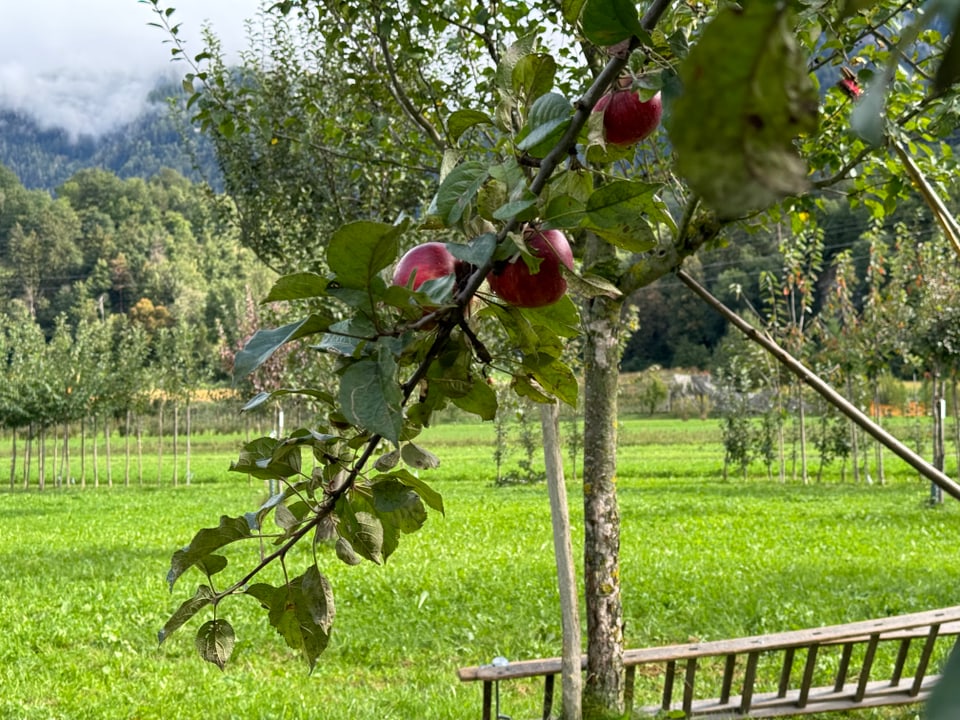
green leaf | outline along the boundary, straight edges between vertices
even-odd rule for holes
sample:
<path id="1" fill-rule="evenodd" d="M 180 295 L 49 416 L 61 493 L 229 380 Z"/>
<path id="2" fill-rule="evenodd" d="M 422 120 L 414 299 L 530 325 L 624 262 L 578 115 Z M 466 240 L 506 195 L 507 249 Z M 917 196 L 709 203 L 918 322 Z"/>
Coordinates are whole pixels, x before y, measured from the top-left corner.
<path id="1" fill-rule="evenodd" d="M 862 96 L 858 100 L 850 116 L 851 128 L 856 135 L 866 142 L 876 147 L 880 146 L 883 142 L 885 134 L 885 99 L 889 90 L 890 78 L 887 73 L 878 73 L 867 85 Z"/>
<path id="2" fill-rule="evenodd" d="M 573 25 L 579 20 L 581 12 L 586 0 L 562 0 L 561 5 L 561 10 L 563 17 L 568 24 Z"/>
<path id="3" fill-rule="evenodd" d="M 324 277 L 316 273 L 308 272 L 301 272 L 284 276 L 278 279 L 262 303 L 296 300 L 326 296 L 326 290 L 329 281 Z"/>
<path id="4" fill-rule="evenodd" d="M 386 472 L 395 468 L 398 464 L 401 457 L 399 449 L 395 449 L 378 458 L 373 465 L 375 469 L 381 472 Z"/>
<path id="5" fill-rule="evenodd" d="M 434 203 L 436 212 L 447 226 L 452 226 L 459 222 L 488 176 L 488 170 L 484 163 L 477 161 L 470 161 L 459 165 L 447 175 L 440 185 Z"/>
<path id="6" fill-rule="evenodd" d="M 937 95 L 947 91 L 960 80 L 960 40 L 958 36 L 960 32 L 960 12 L 956 12 L 948 45 L 938 66 L 934 81 L 933 93 Z"/>
<path id="7" fill-rule="evenodd" d="M 492 216 L 495 220 L 508 221 L 516 216 L 518 220 L 530 220 L 534 218 L 536 213 L 528 212 L 537 206 L 537 198 L 528 189 L 523 199 L 508 202 L 497 209 Z"/>
<path id="8" fill-rule="evenodd" d="M 533 326 L 544 329 L 558 336 L 568 338 L 575 338 L 580 336 L 582 332 L 579 312 L 576 303 L 566 294 L 556 302 L 540 308 L 529 308 L 523 310 L 523 314 Z M 568 271 L 563 274 L 568 280 L 574 273 Z"/>
<path id="9" fill-rule="evenodd" d="M 193 597 L 183 602 L 166 623 L 158 634 L 158 642 L 161 644 L 173 633 L 205 607 L 212 604 L 215 598 L 215 594 L 212 588 L 206 585 L 200 585 Z"/>
<path id="10" fill-rule="evenodd" d="M 650 45 L 649 36 L 641 25 L 635 0 L 586 0 L 581 16 L 581 24 L 584 35 L 591 42 L 600 46 L 611 46 L 635 36 Z"/>
<path id="11" fill-rule="evenodd" d="M 807 68 L 807 59 L 792 29 L 792 15 L 783 3 L 749 3 L 744 10 L 726 6 L 706 28 L 680 69 L 685 91 L 675 102 L 671 115 L 670 136 L 678 155 L 678 170 L 702 198 L 724 218 L 734 218 L 767 207 L 785 197 L 801 193 L 810 188 L 806 168 L 793 143 L 799 134 L 814 132 L 817 128 L 819 98 Z"/>
<path id="12" fill-rule="evenodd" d="M 497 69 L 497 85 L 502 94 L 510 96 L 513 90 L 513 75 L 514 69 L 521 60 L 532 52 L 537 42 L 538 33 L 532 33 L 519 39 L 511 45 L 503 55 Z"/>
<path id="13" fill-rule="evenodd" d="M 301 586 L 305 602 L 306 609 L 314 623 L 329 635 L 336 614 L 332 587 L 327 579 L 315 565 L 311 565 L 302 577 Z"/>
<path id="14" fill-rule="evenodd" d="M 541 229 L 571 229 L 580 227 L 585 217 L 585 205 L 577 199 L 567 195 L 551 197 L 541 215 Z"/>
<path id="15" fill-rule="evenodd" d="M 451 114 L 447 121 L 447 129 L 454 141 L 458 140 L 467 130 L 475 126 L 483 124 L 493 124 L 492 119 L 484 113 L 478 111 L 467 109 L 460 109 Z"/>
<path id="16" fill-rule="evenodd" d="M 376 330 L 372 323 L 366 318 L 350 318 L 330 325 L 328 331 L 314 347 L 316 350 L 346 357 L 354 357 L 358 355 L 360 349 L 368 344 L 368 338 L 374 338 L 377 334 Z"/>
<path id="17" fill-rule="evenodd" d="M 524 135 L 517 145 L 518 149 L 526 151 L 534 157 L 543 157 L 556 143 L 565 131 L 572 118 L 573 108 L 569 101 L 563 96 L 557 93 L 548 93 L 537 98 L 530 110 Z"/>
<path id="18" fill-rule="evenodd" d="M 554 398 L 545 394 L 527 378 L 522 376 L 514 376 L 513 380 L 511 385 L 515 393 L 521 397 L 525 397 L 539 403 L 551 403 L 555 402 Z"/>
<path id="19" fill-rule="evenodd" d="M 383 479 L 374 483 L 371 487 L 373 507 L 381 521 L 389 520 L 404 533 L 410 533 L 418 531 L 426 521 L 427 517 L 426 510 L 420 497 L 414 490 L 394 479 Z"/>
<path id="20" fill-rule="evenodd" d="M 358 565 L 362 562 L 362 558 L 355 552 L 351 544 L 344 537 L 339 537 L 336 542 L 335 547 L 335 551 L 338 558 L 346 564 L 352 566 Z"/>
<path id="21" fill-rule="evenodd" d="M 401 390 L 397 380 L 397 364 L 392 354 L 383 344 L 379 344 L 376 359 L 359 361 L 351 365 L 342 376 L 339 397 L 343 412 L 350 422 L 382 437 L 394 444 L 398 443 L 403 421 L 402 405 L 403 399 Z"/>
<path id="22" fill-rule="evenodd" d="M 189 568 L 216 550 L 237 541 L 253 537 L 250 524 L 246 517 L 230 517 L 223 515 L 217 528 L 205 528 L 197 532 L 189 545 L 174 553 L 171 560 L 171 566 L 167 576 L 171 591 L 178 578 Z"/>
<path id="23" fill-rule="evenodd" d="M 260 438 L 243 446 L 237 461 L 230 463 L 230 471 L 252 475 L 260 479 L 269 479 L 284 478 L 299 474 L 303 464 L 297 447 L 283 443 L 272 438 Z"/>
<path id="24" fill-rule="evenodd" d="M 930 695 L 924 716 L 928 720 L 955 720 L 960 703 L 960 645 L 954 645 L 938 680 Z"/>
<path id="25" fill-rule="evenodd" d="M 493 388 L 489 386 L 484 378 L 475 378 L 469 392 L 465 395 L 450 398 L 453 404 L 465 411 L 476 415 L 485 421 L 491 421 L 495 419 L 498 406 L 497 396 Z"/>
<path id="26" fill-rule="evenodd" d="M 337 527 L 340 537 L 346 540 L 357 554 L 377 564 L 382 564 L 383 560 L 384 529 L 380 520 L 374 513 L 362 510 L 356 513 L 345 495 L 337 503 L 337 514 L 340 521 Z"/>
<path id="27" fill-rule="evenodd" d="M 327 595 L 322 582 L 312 578 L 306 592 L 304 589 L 305 574 L 278 588 L 262 583 L 249 587 L 245 592 L 260 601 L 268 610 L 269 621 L 290 648 L 302 651 L 312 672 L 318 658 L 327 647 L 329 640 L 329 631 L 316 621 L 315 614 L 319 613 L 321 620 L 326 617 L 321 607 L 318 592 Z M 333 618 L 331 613 L 329 619 L 331 623 Z"/>
<path id="28" fill-rule="evenodd" d="M 196 638 L 196 647 L 201 657 L 205 660 L 216 665 L 223 670 L 233 651 L 235 644 L 235 633 L 230 623 L 222 619 L 215 619 L 205 623 L 199 628 Z"/>
<path id="29" fill-rule="evenodd" d="M 561 271 L 567 281 L 569 288 L 577 294 L 587 298 L 602 297 L 619 298 L 624 294 L 614 284 L 602 277 L 592 274 L 578 275 L 561 266 Z"/>
<path id="30" fill-rule="evenodd" d="M 524 364 L 545 391 L 564 402 L 571 407 L 576 408 L 579 386 L 575 373 L 565 364 L 558 359 L 541 357 L 539 362 L 529 362 L 525 359 Z"/>
<path id="31" fill-rule="evenodd" d="M 661 186 L 656 184 L 625 180 L 616 180 L 601 187 L 591 195 L 586 204 L 586 215 L 582 224 L 605 240 L 629 252 L 639 253 L 649 250 L 657 244 L 649 218 L 660 220 L 669 219 L 656 195 Z"/>
<path id="32" fill-rule="evenodd" d="M 484 265 L 492 256 L 496 248 L 496 236 L 491 233 L 486 233 L 472 239 L 468 244 L 447 243 L 446 247 L 455 258 L 478 267 Z"/>
<path id="33" fill-rule="evenodd" d="M 438 457 L 432 453 L 412 443 L 405 443 L 401 449 L 401 456 L 405 465 L 418 469 L 435 469 L 440 466 L 440 461 Z"/>
<path id="34" fill-rule="evenodd" d="M 208 555 L 197 562 L 196 566 L 209 577 L 219 573 L 227 567 L 228 561 L 226 557 L 219 555 Z"/>
<path id="35" fill-rule="evenodd" d="M 538 98 L 547 93 L 552 89 L 557 68 L 555 60 L 549 54 L 530 54 L 521 58 L 513 69 L 512 76 L 512 83 L 513 89 L 516 94 L 529 99 Z"/>
<path id="36" fill-rule="evenodd" d="M 444 509 L 442 497 L 439 493 L 434 490 L 421 479 L 405 469 L 400 469 L 383 476 L 394 478 L 406 486 L 414 490 L 421 498 L 427 506 L 436 511 L 444 515 Z"/>
<path id="37" fill-rule="evenodd" d="M 305 319 L 277 328 L 257 331 L 236 356 L 234 362 L 233 379 L 235 383 L 257 369 L 273 355 L 284 344 L 310 335 L 328 331 L 333 319 L 326 315 L 315 313 Z"/>
<path id="38" fill-rule="evenodd" d="M 844 20 L 857 14 L 863 10 L 867 9 L 876 3 L 878 0 L 845 0 L 844 4 L 839 16 L 840 20 Z"/>
<path id="39" fill-rule="evenodd" d="M 356 221 L 340 227 L 329 240 L 327 248 L 327 262 L 338 283 L 347 288 L 366 290 L 378 273 L 396 261 L 399 248 L 399 236 L 406 230 L 406 225 L 395 225 L 370 221 Z"/>

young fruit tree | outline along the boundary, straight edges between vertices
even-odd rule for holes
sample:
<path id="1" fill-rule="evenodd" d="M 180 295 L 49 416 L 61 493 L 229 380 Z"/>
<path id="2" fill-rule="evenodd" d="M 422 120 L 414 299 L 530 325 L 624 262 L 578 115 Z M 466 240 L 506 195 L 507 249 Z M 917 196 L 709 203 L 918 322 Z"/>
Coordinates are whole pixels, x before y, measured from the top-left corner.
<path id="1" fill-rule="evenodd" d="M 309 338 L 315 351 L 334 360 L 335 383 L 275 389 L 251 399 L 248 409 L 295 391 L 316 402 L 317 420 L 282 437 L 259 439 L 246 445 L 231 470 L 279 482 L 280 491 L 251 513 L 224 516 L 173 555 L 168 580 L 172 590 L 188 570 L 205 578 L 160 630 L 161 642 L 203 610 L 211 615 L 196 635 L 201 656 L 223 668 L 233 651 L 235 635 L 224 613 L 234 596 L 251 596 L 265 609 L 268 622 L 313 666 L 328 643 L 334 620 L 334 596 L 315 548 L 330 542 L 341 562 L 383 562 L 444 503 L 425 477 L 441 461 L 417 440 L 436 412 L 451 404 L 488 421 L 496 416 L 497 395 L 487 381 L 493 372 L 510 379 L 513 392 L 538 402 L 576 405 L 582 385 L 562 354 L 566 341 L 582 337 L 584 552 L 587 652 L 583 707 L 589 717 L 622 713 L 624 644 L 616 473 L 617 388 L 626 297 L 669 273 L 699 251 L 725 242 L 726 228 L 799 222 L 829 191 L 888 213 L 909 187 L 884 145 L 888 137 L 903 138 L 929 177 L 948 172 L 953 158 L 945 141 L 957 124 L 954 4 L 942 3 L 921 14 L 902 2 L 755 2 L 716 4 L 654 0 L 640 7 L 631 0 L 427 4 L 282 0 L 268 11 L 308 41 L 300 48 L 281 47 L 239 87 L 215 46 L 190 58 L 160 0 L 149 0 L 170 36 L 174 53 L 192 66 L 185 79 L 194 118 L 215 138 L 235 201 L 261 219 L 250 238 L 278 266 L 289 256 L 306 264 L 278 281 L 266 300 L 310 308 L 307 316 L 255 334 L 237 357 L 236 374 L 250 373 L 286 344 Z M 311 204 L 310 228 L 326 228 L 328 205 L 343 222 L 310 237 L 271 235 L 270 187 L 278 188 L 277 207 L 290 207 L 291 191 L 308 186 L 330 202 Z M 430 192 L 391 217 L 382 211 L 402 204 L 389 190 L 413 174 Z M 293 151 L 304 176 L 260 177 L 274 151 Z M 303 113 L 280 107 L 269 96 L 278 77 L 288 96 Z M 319 186 L 306 169 L 343 162 L 345 174 L 330 173 Z M 341 203 L 346 197 L 358 200 L 351 214 Z M 315 552 L 293 553 L 303 543 Z"/>

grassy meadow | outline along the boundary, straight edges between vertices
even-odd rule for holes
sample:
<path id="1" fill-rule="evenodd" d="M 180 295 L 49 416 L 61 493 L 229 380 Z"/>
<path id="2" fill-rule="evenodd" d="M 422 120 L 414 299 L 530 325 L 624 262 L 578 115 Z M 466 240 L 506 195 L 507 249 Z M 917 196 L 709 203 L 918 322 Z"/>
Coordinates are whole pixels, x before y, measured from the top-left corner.
<path id="1" fill-rule="evenodd" d="M 346 566 L 321 547 L 320 564 L 332 582 L 338 612 L 331 644 L 312 673 L 272 630 L 251 597 L 225 602 L 220 611 L 237 629 L 237 647 L 225 673 L 197 658 L 193 638 L 203 613 L 157 648 L 156 634 L 170 613 L 194 591 L 202 576 L 189 571 L 170 595 L 165 580 L 171 553 L 223 514 L 237 515 L 255 508 L 264 498 L 263 484 L 225 471 L 241 438 L 196 437 L 191 485 L 157 485 L 155 466 L 144 487 L 122 487 L 114 470 L 114 487 L 0 491 L 0 719 L 203 718 L 450 718 L 480 718 L 480 687 L 457 682 L 456 667 L 485 663 L 498 654 L 513 660 L 558 655 L 560 632 L 547 496 L 544 485 L 494 486 L 492 426 L 448 424 L 427 431 L 421 443 L 441 457 L 441 467 L 428 478 L 444 497 L 446 516 L 433 513 L 421 532 L 406 537 L 385 566 Z M 771 482 L 762 467 L 752 468 L 750 480 L 720 480 L 723 454 L 717 421 L 627 420 L 621 427 L 619 486 L 623 526 L 622 575 L 627 641 L 630 647 L 789 630 L 958 604 L 960 505 L 948 498 L 941 508 L 927 508 L 928 483 L 890 457 L 887 486 L 838 483 L 839 466 L 831 466 L 822 483 Z M 501 687 L 502 711 L 517 720 L 539 716 L 540 684 L 514 683 Z M 579 484 L 571 477 L 568 482 L 577 554 L 582 531 Z M 914 718 L 918 708 L 860 714 L 861 718 Z M 258 549 L 244 545 L 230 560 L 251 564 Z M 299 574 L 307 558 L 305 550 L 290 560 L 291 571 Z M 145 457 L 147 471 L 157 458 Z"/>

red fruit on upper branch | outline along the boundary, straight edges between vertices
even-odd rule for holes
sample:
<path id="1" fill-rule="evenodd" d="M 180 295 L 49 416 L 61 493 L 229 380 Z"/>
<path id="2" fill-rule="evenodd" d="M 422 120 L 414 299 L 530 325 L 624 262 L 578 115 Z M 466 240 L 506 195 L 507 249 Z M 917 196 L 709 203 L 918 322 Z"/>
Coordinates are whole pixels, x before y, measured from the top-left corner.
<path id="1" fill-rule="evenodd" d="M 662 115 L 662 100 L 659 92 L 647 101 L 642 101 L 636 91 L 630 88 L 618 88 L 603 96 L 597 103 L 593 111 L 603 113 L 604 134 L 606 142 L 616 145 L 628 146 L 635 144 L 648 137 L 659 125 Z"/>
<path id="2" fill-rule="evenodd" d="M 855 100 L 859 98 L 863 92 L 858 82 L 855 73 L 846 67 L 840 69 L 844 76 L 838 81 L 837 85 L 850 99 Z"/>
<path id="3" fill-rule="evenodd" d="M 524 232 L 524 240 L 530 252 L 540 260 L 538 269 L 533 272 L 519 255 L 501 267 L 495 269 L 486 277 L 491 288 L 502 300 L 516 307 L 535 308 L 552 304 L 561 298 L 567 290 L 567 284 L 561 270 L 561 264 L 573 270 L 573 255 L 567 238 L 558 230 L 541 230 L 529 226 Z"/>
<path id="4" fill-rule="evenodd" d="M 427 242 L 413 248 L 403 255 L 396 268 L 393 278 L 393 285 L 407 286 L 412 275 L 413 279 L 412 289 L 417 290 L 424 282 L 455 273 L 456 269 L 456 259 L 447 249 L 444 243 L 438 242 Z"/>

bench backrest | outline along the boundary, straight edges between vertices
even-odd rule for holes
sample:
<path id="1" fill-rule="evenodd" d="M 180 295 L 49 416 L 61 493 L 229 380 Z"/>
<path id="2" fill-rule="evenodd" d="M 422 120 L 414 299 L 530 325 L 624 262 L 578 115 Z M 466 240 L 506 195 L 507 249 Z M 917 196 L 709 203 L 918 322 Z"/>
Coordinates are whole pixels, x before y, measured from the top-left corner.
<path id="1" fill-rule="evenodd" d="M 660 672 L 643 672 L 643 678 L 656 678 L 660 691 L 660 704 L 642 708 L 652 714 L 662 710 L 682 710 L 687 717 L 708 716 L 769 717 L 923 702 L 939 676 L 927 674 L 939 639 L 960 635 L 960 605 L 937 610 L 832 626 L 733 639 L 629 650 L 623 655 L 626 669 L 626 703 L 632 712 L 637 667 L 660 666 Z M 561 671 L 561 658 L 553 658 L 462 668 L 458 672 L 461 682 L 480 681 L 484 683 L 483 719 L 489 720 L 492 685 L 500 681 L 543 676 L 545 681 L 543 718 L 549 718 L 552 706 L 554 677 Z M 757 679 L 761 660 L 778 666 L 776 689 L 764 689 Z M 891 657 L 882 674 L 875 665 L 879 650 L 889 647 Z M 722 664 L 722 672 L 701 673 L 703 667 Z M 704 673 L 719 680 L 719 688 L 703 678 Z"/>

